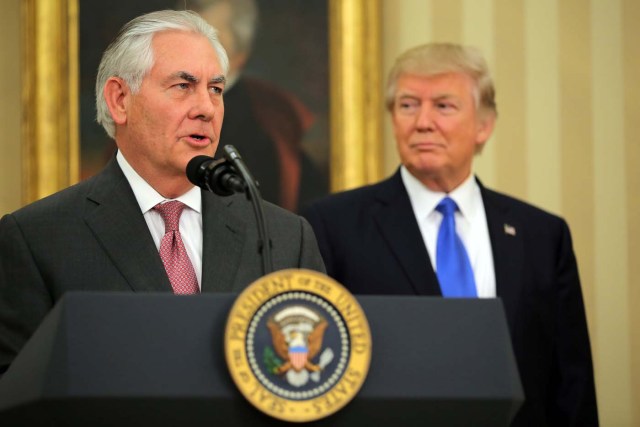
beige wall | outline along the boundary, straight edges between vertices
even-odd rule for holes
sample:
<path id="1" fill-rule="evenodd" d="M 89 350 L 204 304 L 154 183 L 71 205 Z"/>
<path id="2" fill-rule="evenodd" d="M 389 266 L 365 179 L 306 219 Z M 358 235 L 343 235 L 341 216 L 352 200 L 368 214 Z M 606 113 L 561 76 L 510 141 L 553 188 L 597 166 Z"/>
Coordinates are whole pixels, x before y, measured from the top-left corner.
<path id="1" fill-rule="evenodd" d="M 2 133 L 0 140 L 0 215 L 18 208 L 21 203 L 21 159 L 20 126 L 21 105 L 20 36 L 19 29 L 20 15 L 19 0 L 3 0 L 0 16 L 0 65 L 0 129 Z"/>
<path id="2" fill-rule="evenodd" d="M 478 46 L 484 51 L 496 79 L 499 116 L 496 132 L 476 164 L 476 171 L 485 184 L 524 199 L 565 217 L 571 226 L 582 279 L 593 348 L 601 423 L 605 426 L 640 426 L 640 308 L 640 262 L 640 87 L 637 82 L 640 72 L 640 3 L 636 0 L 404 0 L 396 1 L 384 0 L 383 5 L 383 61 L 386 72 L 397 54 L 408 47 L 428 41 L 452 41 Z M 385 170 L 389 175 L 398 164 L 388 118 L 385 117 Z"/>

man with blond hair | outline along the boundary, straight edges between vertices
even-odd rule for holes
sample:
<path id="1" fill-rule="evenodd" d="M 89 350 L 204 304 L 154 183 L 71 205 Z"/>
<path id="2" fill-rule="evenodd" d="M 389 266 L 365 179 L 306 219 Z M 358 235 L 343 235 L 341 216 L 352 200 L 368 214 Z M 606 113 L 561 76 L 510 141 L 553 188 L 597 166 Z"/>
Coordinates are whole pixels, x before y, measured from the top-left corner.
<path id="1" fill-rule="evenodd" d="M 473 159 L 491 136 L 497 116 L 493 82 L 484 59 L 478 50 L 453 44 L 424 44 L 403 53 L 396 61 L 389 75 L 385 102 L 391 115 L 401 166 L 391 178 L 376 184 L 330 196 L 312 205 L 305 215 L 313 227 L 329 274 L 355 294 L 389 294 L 502 299 L 525 394 L 525 402 L 513 421 L 513 426 L 596 426 L 598 422 L 590 346 L 578 272 L 569 230 L 565 220 L 518 200 L 485 188 L 472 172 Z"/>

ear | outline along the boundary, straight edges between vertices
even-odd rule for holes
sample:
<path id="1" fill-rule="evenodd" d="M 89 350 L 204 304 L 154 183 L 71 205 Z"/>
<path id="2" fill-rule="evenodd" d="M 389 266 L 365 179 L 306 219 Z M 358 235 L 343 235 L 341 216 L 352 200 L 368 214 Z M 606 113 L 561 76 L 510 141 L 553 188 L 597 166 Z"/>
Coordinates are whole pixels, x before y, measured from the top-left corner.
<path id="1" fill-rule="evenodd" d="M 103 92 L 104 97 L 112 118 L 116 125 L 123 125 L 126 123 L 127 115 L 127 100 L 131 93 L 129 88 L 125 81 L 118 77 L 110 77 L 106 83 Z"/>
<path id="2" fill-rule="evenodd" d="M 476 140 L 476 144 L 482 147 L 492 134 L 494 127 L 496 118 L 495 114 L 491 113 L 487 113 L 481 116 L 479 120 L 479 124 L 477 132 Z"/>

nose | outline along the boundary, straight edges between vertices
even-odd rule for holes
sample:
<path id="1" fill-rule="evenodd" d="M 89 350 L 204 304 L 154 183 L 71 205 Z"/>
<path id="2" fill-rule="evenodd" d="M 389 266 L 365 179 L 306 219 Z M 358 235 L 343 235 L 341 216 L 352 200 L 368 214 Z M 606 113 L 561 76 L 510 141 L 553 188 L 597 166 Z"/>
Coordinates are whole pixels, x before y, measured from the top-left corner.
<path id="1" fill-rule="evenodd" d="M 416 130 L 426 132 L 429 131 L 433 131 L 434 129 L 433 110 L 427 106 L 423 105 L 422 107 L 416 115 Z"/>
<path id="2" fill-rule="evenodd" d="M 222 102 L 221 98 L 217 98 L 210 94 L 209 89 L 204 90 L 199 90 L 195 93 L 193 106 L 190 111 L 190 118 L 205 121 L 210 121 L 214 118 L 217 108 L 217 104 Z"/>

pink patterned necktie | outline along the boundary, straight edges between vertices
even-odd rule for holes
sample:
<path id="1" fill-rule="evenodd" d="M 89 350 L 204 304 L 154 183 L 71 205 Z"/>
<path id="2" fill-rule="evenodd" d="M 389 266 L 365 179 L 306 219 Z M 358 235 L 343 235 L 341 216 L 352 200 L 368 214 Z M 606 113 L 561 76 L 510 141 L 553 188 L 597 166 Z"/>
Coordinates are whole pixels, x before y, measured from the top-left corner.
<path id="1" fill-rule="evenodd" d="M 194 268 L 189 258 L 187 253 L 179 231 L 179 220 L 185 206 L 184 204 L 178 201 L 172 201 L 156 205 L 153 209 L 159 212 L 162 217 L 165 224 L 165 234 L 161 241 L 159 252 L 161 258 L 172 286 L 175 294 L 195 294 L 199 293 L 199 288 Z"/>

